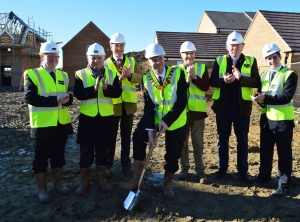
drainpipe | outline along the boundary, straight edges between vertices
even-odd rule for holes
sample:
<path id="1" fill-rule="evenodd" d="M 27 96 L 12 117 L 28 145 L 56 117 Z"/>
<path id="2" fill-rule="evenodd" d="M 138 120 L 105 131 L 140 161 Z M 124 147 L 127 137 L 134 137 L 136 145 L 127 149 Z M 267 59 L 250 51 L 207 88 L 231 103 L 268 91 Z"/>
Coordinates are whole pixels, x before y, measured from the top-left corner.
<path id="1" fill-rule="evenodd" d="M 285 67 L 286 66 L 289 55 L 289 52 L 286 52 L 285 55 L 284 62 Z"/>

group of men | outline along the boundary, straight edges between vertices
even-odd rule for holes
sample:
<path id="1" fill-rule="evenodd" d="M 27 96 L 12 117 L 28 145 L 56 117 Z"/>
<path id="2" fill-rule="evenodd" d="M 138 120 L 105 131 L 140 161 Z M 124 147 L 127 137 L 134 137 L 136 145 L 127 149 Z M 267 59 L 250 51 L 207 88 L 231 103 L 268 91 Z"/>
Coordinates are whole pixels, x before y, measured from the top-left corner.
<path id="1" fill-rule="evenodd" d="M 166 152 L 164 169 L 163 194 L 166 199 L 173 199 L 172 181 L 179 168 L 178 160 L 180 159 L 181 171 L 178 179 L 186 180 L 190 166 L 188 143 L 190 131 L 195 161 L 195 167 L 200 183 L 208 183 L 202 158 L 203 152 L 204 120 L 207 116 L 205 91 L 211 86 L 215 88 L 212 108 L 216 115 L 219 164 L 215 179 L 226 179 L 229 159 L 228 143 L 232 125 L 237 139 L 237 168 L 240 183 L 269 183 L 271 174 L 274 145 L 276 142 L 279 158 L 278 171 L 279 185 L 274 195 L 283 196 L 289 192 L 291 180 L 292 158 L 291 144 L 293 133 L 293 108 L 292 99 L 297 86 L 297 73 L 280 65 L 280 50 L 276 44 L 267 43 L 262 52 L 270 69 L 259 76 L 256 58 L 242 54 L 244 43 L 243 35 L 233 31 L 227 38 L 226 46 L 229 54 L 216 58 L 210 78 L 206 65 L 195 62 L 196 46 L 188 40 L 182 44 L 180 50 L 183 64 L 176 66 L 165 66 L 165 51 L 160 44 L 153 43 L 147 47 L 145 56 L 151 69 L 147 74 L 141 73 L 134 58 L 124 56 L 125 38 L 121 33 L 114 33 L 110 40 L 112 56 L 105 60 L 105 52 L 101 44 L 95 43 L 87 49 L 87 67 L 75 73 L 74 95 L 80 102 L 77 142 L 80 146 L 80 166 L 81 178 L 80 185 L 75 192 L 78 196 L 84 195 L 88 189 L 91 166 L 95 161 L 98 186 L 104 191 L 111 191 L 112 187 L 106 183 L 106 178 L 111 176 L 118 130 L 120 123 L 121 143 L 121 164 L 123 173 L 130 173 L 131 163 L 129 158 L 133 116 L 137 109 L 136 83 L 142 84 L 144 93 L 144 114 L 132 135 L 133 149 L 133 176 L 129 181 L 120 183 L 120 187 L 127 190 L 136 188 L 144 165 L 147 145 L 155 147 L 154 137 L 157 132 L 165 133 L 165 144 Z M 50 202 L 46 181 L 48 161 L 50 158 L 54 189 L 61 194 L 69 194 L 69 190 L 62 182 L 62 167 L 66 164 L 64 155 L 67 138 L 73 132 L 67 106 L 72 104 L 73 96 L 68 90 L 68 74 L 55 68 L 58 62 L 58 48 L 51 40 L 41 45 L 40 56 L 43 63 L 41 67 L 25 71 L 25 99 L 29 106 L 31 137 L 35 139 L 35 157 L 33 163 L 33 169 L 38 187 L 39 202 Z M 252 100 L 257 102 L 262 107 L 261 126 L 261 148 L 260 153 L 261 163 L 259 176 L 253 180 L 248 179 L 248 137 Z M 258 88 L 258 92 L 254 97 L 253 88 Z"/>

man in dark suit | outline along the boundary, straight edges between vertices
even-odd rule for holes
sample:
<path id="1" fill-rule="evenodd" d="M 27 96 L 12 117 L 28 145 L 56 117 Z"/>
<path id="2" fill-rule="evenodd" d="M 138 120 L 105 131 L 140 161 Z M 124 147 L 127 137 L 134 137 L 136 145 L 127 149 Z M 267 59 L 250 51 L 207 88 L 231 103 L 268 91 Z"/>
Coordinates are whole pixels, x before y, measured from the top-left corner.
<path id="1" fill-rule="evenodd" d="M 165 66 L 164 60 L 165 52 L 162 46 L 154 43 L 149 45 L 146 50 L 146 57 L 151 68 L 151 71 L 143 77 L 144 95 L 145 103 L 144 110 L 144 114 L 133 135 L 133 148 L 134 170 L 134 174 L 132 179 L 126 182 L 120 184 L 121 188 L 128 190 L 136 188 L 144 165 L 143 161 L 146 156 L 147 141 L 150 146 L 157 146 L 153 139 L 156 130 L 165 133 L 166 152 L 165 157 L 166 163 L 164 167 L 165 170 L 163 188 L 164 196 L 167 199 L 174 199 L 174 193 L 171 186 L 174 174 L 178 169 L 178 159 L 180 158 L 183 144 L 186 138 L 186 119 L 187 87 L 184 72 L 182 69 Z"/>
<path id="2" fill-rule="evenodd" d="M 235 31 L 228 35 L 226 46 L 227 44 L 228 55 L 217 57 L 215 61 L 210 79 L 210 85 L 216 88 L 212 97 L 214 101 L 212 108 L 216 114 L 216 118 L 218 138 L 218 149 L 219 161 L 218 170 L 216 174 L 216 179 L 225 179 L 228 167 L 229 153 L 228 155 L 229 139 L 231 132 L 232 123 L 237 140 L 237 167 L 240 183 L 250 182 L 247 176 L 248 170 L 248 137 L 250 118 L 252 107 L 252 103 L 251 99 L 252 93 L 252 88 L 257 88 L 259 85 L 259 76 L 256 59 L 254 57 L 246 56 L 242 53 L 244 42 L 243 36 L 239 33 Z"/>
<path id="3" fill-rule="evenodd" d="M 70 116 L 67 107 L 72 104 L 73 100 L 72 94 L 68 90 L 69 79 L 68 74 L 54 68 L 58 65 L 58 57 L 59 50 L 56 44 L 50 40 L 41 44 L 40 55 L 43 64 L 40 68 L 25 70 L 24 75 L 25 80 L 24 83 L 25 101 L 28 103 L 31 129 L 31 136 L 34 140 L 35 155 L 32 169 L 35 175 L 36 182 L 38 186 L 38 194 L 40 202 L 45 203 L 50 201 L 50 197 L 48 193 L 46 179 L 47 175 L 48 159 L 50 159 L 53 182 L 54 189 L 60 194 L 69 194 L 69 189 L 62 184 L 62 167 L 66 164 L 65 159 L 65 147 L 68 136 L 73 133 Z"/>
<path id="4" fill-rule="evenodd" d="M 279 179 L 278 184 L 278 188 L 273 195 L 276 196 L 283 196 L 287 195 L 290 189 L 291 182 L 292 162 L 292 143 L 294 123 L 293 97 L 297 88 L 298 77 L 297 73 L 282 66 L 280 62 L 281 58 L 280 49 L 275 43 L 267 43 L 263 48 L 262 53 L 270 69 L 261 74 L 261 84 L 254 100 L 262 107 L 260 123 L 261 130 L 260 137 L 260 165 L 258 177 L 254 179 L 254 183 L 265 184 L 271 180 L 272 163 L 274 150 L 274 146 L 276 143 L 278 156 L 278 173 Z"/>

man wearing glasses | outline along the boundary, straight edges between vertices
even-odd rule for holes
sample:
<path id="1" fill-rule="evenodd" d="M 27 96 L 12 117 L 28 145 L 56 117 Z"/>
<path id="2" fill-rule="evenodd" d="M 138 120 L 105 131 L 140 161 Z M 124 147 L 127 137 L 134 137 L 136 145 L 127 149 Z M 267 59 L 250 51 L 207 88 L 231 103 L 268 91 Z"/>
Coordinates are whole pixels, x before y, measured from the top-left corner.
<path id="1" fill-rule="evenodd" d="M 46 179 L 47 175 L 48 159 L 50 159 L 52 177 L 53 179 L 53 188 L 60 194 L 65 195 L 70 193 L 69 189 L 62 184 L 62 167 L 66 164 L 65 159 L 65 147 L 68 136 L 73 133 L 70 116 L 67 107 L 72 104 L 73 100 L 72 94 L 68 90 L 69 81 L 67 73 L 59 70 L 55 69 L 58 63 L 59 55 L 58 57 L 59 50 L 56 44 L 50 40 L 41 44 L 40 51 L 40 57 L 42 61 L 42 66 L 38 68 L 29 69 L 24 72 L 24 92 L 25 100 L 28 104 L 31 129 L 31 136 L 34 140 L 35 155 L 32 169 L 35 175 L 36 182 L 38 186 L 38 196 L 40 202 L 45 203 L 50 202 L 50 197 L 47 190 L 47 184 Z"/>
<path id="2" fill-rule="evenodd" d="M 251 99 L 252 93 L 252 88 L 258 88 L 260 84 L 260 79 L 258 71 L 256 59 L 251 56 L 245 56 L 242 52 L 244 45 L 244 40 L 242 35 L 234 30 L 227 38 L 226 47 L 229 53 L 228 55 L 220 56 L 216 58 L 210 79 L 210 85 L 216 88 L 212 97 L 214 101 L 212 108 L 216 114 L 216 118 L 218 138 L 218 154 L 219 159 L 218 170 L 216 174 L 216 179 L 225 179 L 228 168 L 229 152 L 229 138 L 231 134 L 232 123 L 233 124 L 237 142 L 237 169 L 239 176 L 239 181 L 242 183 L 247 183 L 251 182 L 248 178 L 248 137 L 250 118 L 252 107 L 252 103 Z"/>

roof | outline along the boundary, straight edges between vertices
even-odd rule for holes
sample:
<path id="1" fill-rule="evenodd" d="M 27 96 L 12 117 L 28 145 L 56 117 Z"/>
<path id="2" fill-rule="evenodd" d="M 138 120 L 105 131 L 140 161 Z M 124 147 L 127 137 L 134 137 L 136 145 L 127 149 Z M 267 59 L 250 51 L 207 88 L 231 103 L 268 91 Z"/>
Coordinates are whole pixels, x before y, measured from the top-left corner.
<path id="1" fill-rule="evenodd" d="M 71 43 L 73 39 L 74 39 L 82 33 L 80 32 L 84 32 L 84 30 L 90 26 L 91 26 L 97 30 L 106 37 L 107 37 L 108 40 L 110 38 L 103 32 L 102 31 L 102 30 L 97 27 L 99 26 L 96 26 L 91 20 L 86 26 L 82 28 L 79 32 L 70 39 L 62 48 L 66 48 L 64 47 L 66 46 L 70 43 Z"/>
<path id="2" fill-rule="evenodd" d="M 226 47 L 227 34 L 205 33 L 201 33 L 179 32 L 170 32 L 156 31 L 156 35 L 158 43 L 162 45 L 166 53 L 166 58 L 180 58 L 180 47 L 183 42 L 188 41 L 193 42 L 197 50 L 196 53 L 196 59 L 214 59 L 218 56 L 223 55 L 228 53 L 225 47 Z"/>
<path id="3" fill-rule="evenodd" d="M 236 12 L 224 12 L 208 11 L 204 11 L 214 24 L 217 29 L 241 30 L 242 30 L 246 31 L 249 27 L 255 14 L 255 12 L 251 12 L 243 13 L 245 12 L 240 13 Z"/>
<path id="4" fill-rule="evenodd" d="M 286 12 L 279 12 L 269 11 L 259 10 L 259 11 L 262 15 L 269 23 L 275 30 L 294 52 L 300 52 L 300 37 L 299 39 L 300 33 L 300 13 Z"/>

